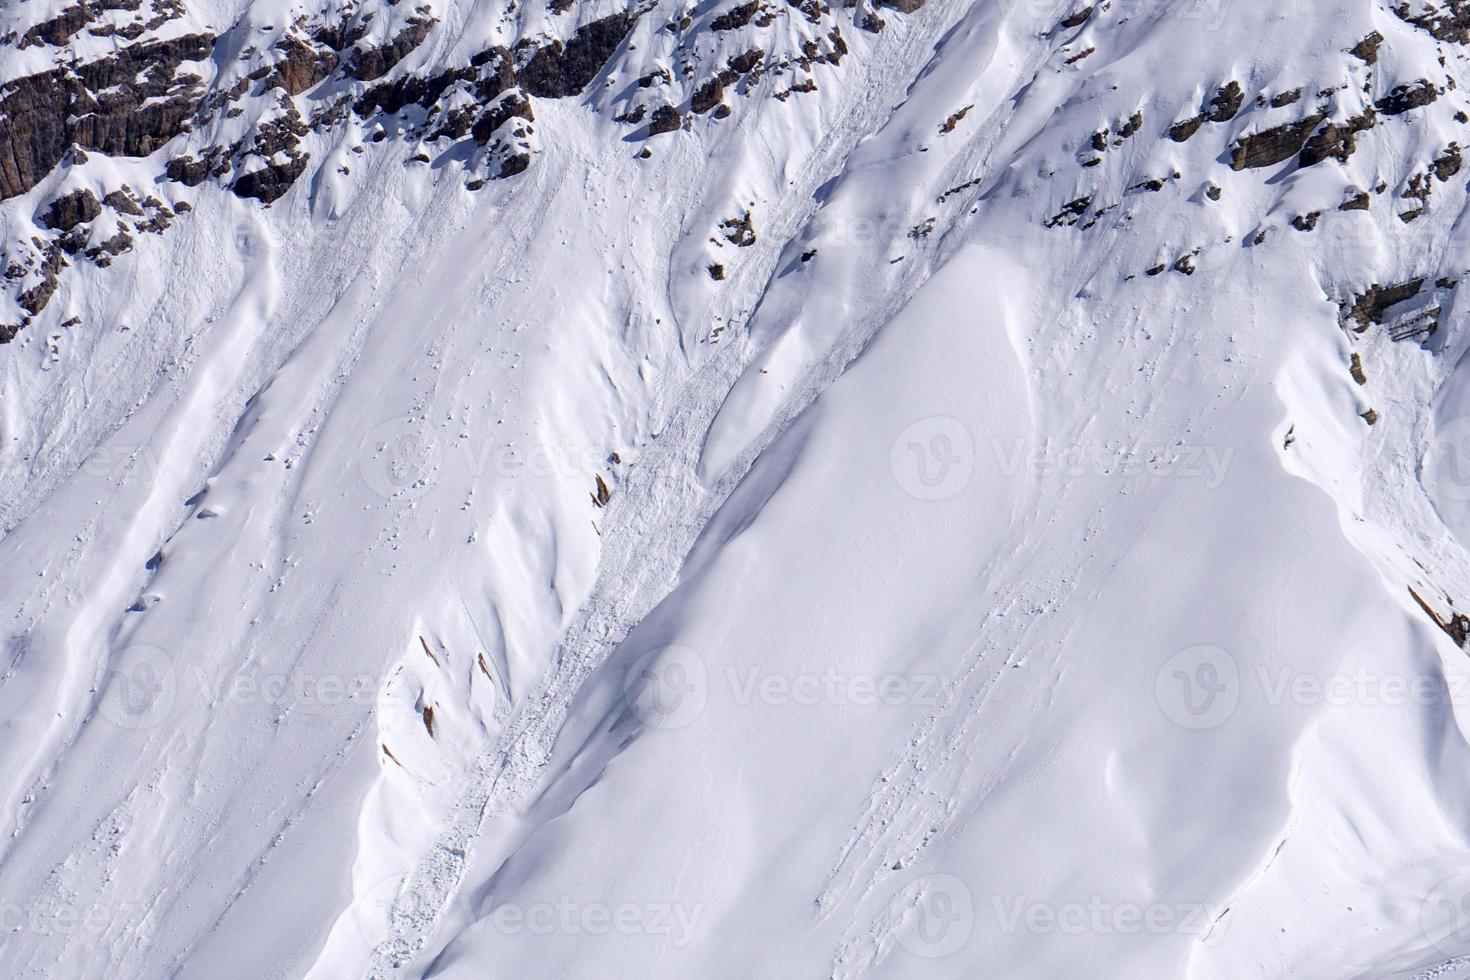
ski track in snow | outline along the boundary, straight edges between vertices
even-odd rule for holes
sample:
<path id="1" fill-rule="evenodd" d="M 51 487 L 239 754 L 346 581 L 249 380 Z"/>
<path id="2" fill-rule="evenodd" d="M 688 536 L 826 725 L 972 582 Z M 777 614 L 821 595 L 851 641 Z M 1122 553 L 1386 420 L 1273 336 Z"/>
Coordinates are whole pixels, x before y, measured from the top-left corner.
<path id="1" fill-rule="evenodd" d="M 603 539 L 598 584 L 557 648 L 554 671 L 542 689 L 518 709 L 495 751 L 477 762 L 430 857 L 410 874 L 391 912 L 391 936 L 376 950 L 370 976 L 389 976 L 422 949 L 458 887 L 486 818 L 518 807 L 538 783 L 570 700 L 589 676 L 636 624 L 674 585 L 682 562 L 699 534 L 772 440 L 831 383 L 905 302 L 929 267 L 916 262 L 909 282 L 884 309 L 850 330 L 786 400 L 779 414 L 713 486 L 701 487 L 695 473 L 698 451 L 723 398 L 750 359 L 745 346 L 730 345 L 683 390 L 675 403 L 656 415 L 667 420 L 655 455 L 644 458 L 629 485 L 610 509 Z M 810 211 L 802 205 L 835 168 L 849 133 L 871 132 L 884 101 L 870 97 L 853 123 L 828 137 L 827 162 L 807 167 L 808 180 L 789 194 L 781 225 L 767 235 L 767 259 L 747 266 L 741 287 L 760 290 L 759 275 L 768 274 Z M 892 81 L 908 77 L 904 68 L 922 45 L 925 32 L 914 27 L 907 48 L 893 59 L 896 66 L 873 89 L 882 93 Z M 936 3 L 925 18 L 938 19 L 950 10 Z"/>

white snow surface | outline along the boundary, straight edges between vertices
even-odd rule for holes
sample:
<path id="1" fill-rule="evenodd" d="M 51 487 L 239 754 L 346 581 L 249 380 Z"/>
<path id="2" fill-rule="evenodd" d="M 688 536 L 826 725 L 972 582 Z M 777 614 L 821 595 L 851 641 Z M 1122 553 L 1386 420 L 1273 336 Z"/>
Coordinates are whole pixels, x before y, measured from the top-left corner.
<path id="1" fill-rule="evenodd" d="M 526 172 L 470 192 L 454 165 L 406 166 L 411 148 L 389 140 L 335 170 L 360 132 L 313 136 L 313 169 L 269 209 L 208 184 L 189 192 L 193 211 L 105 269 L 69 269 L 58 298 L 0 357 L 0 975 L 34 977 L 1283 978 L 1470 977 L 1470 659 L 1427 612 L 1449 620 L 1470 584 L 1470 318 L 1453 285 L 1441 289 L 1440 329 L 1422 341 L 1344 327 L 1338 305 L 1370 286 L 1470 271 L 1464 171 L 1441 182 L 1412 222 L 1401 190 L 1465 129 L 1467 56 L 1372 1 L 1114 0 L 1071 29 L 1068 1 L 932 0 L 873 34 L 854 26 L 869 7 L 835 8 L 852 53 L 791 99 L 730 97 L 732 116 L 637 143 L 608 116 L 606 95 L 658 65 L 676 0 L 657 0 L 584 96 L 536 102 L 537 154 Z M 1379 119 L 1347 161 L 1231 170 L 1230 145 L 1328 102 L 1337 121 L 1420 76 L 1446 89 L 1430 107 Z M 440 0 L 436 39 L 401 71 L 476 48 L 504 0 Z M 1246 95 L 1241 114 L 1177 143 L 1166 134 L 1232 79 Z M 188 15 L 273 23 L 296 8 L 263 0 Z M 15 235 L 56 182 L 3 208 Z M 718 226 L 748 210 L 757 241 L 737 248 Z M 1386 39 L 1373 65 L 1348 50 L 1375 29 Z M 1081 196 L 1092 199 L 1080 223 L 1047 221 Z M 1366 212 L 1336 207 L 1383 182 Z M 1301 104 L 1262 104 L 1302 87 Z"/>

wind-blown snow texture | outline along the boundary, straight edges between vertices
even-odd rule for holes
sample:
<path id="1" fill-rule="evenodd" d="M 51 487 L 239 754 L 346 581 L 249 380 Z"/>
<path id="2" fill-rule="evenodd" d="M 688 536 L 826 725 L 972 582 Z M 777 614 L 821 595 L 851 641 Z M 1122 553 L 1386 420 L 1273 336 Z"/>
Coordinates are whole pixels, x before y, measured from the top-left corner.
<path id="1" fill-rule="evenodd" d="M 937 0 L 829 7 L 823 0 L 353 3 L 26 0 L 0 11 L 0 217 L 6 254 L 0 353 L 0 973 L 14 977 L 819 977 L 1398 978 L 1470 975 L 1470 618 L 1470 402 L 1465 141 L 1470 135 L 1470 7 L 1245 0 Z"/>

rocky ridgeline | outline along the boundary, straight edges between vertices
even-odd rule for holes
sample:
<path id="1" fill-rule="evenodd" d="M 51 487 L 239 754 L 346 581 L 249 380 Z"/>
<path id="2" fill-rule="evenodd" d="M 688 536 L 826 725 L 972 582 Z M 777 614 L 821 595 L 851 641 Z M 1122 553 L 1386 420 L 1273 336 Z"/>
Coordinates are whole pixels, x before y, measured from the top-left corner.
<path id="1" fill-rule="evenodd" d="M 1463 130 L 1470 139 L 1470 105 L 1455 74 L 1465 63 L 1470 37 L 1470 3 L 1420 4 L 1400 3 L 1388 10 L 1402 24 L 1389 39 L 1375 30 L 1343 49 L 1337 63 L 1340 73 L 1331 79 L 1209 80 L 1203 98 L 1169 117 L 1149 118 L 1144 108 L 1099 130 L 1074 137 L 1081 185 L 1039 216 L 1045 227 L 1085 232 L 1115 213 L 1130 221 L 1144 203 L 1133 195 L 1160 191 L 1171 184 L 1198 187 L 1196 203 L 1206 207 L 1226 195 L 1247 192 L 1233 181 L 1265 182 L 1284 189 L 1289 172 L 1311 168 L 1340 178 L 1340 200 L 1323 209 L 1293 215 L 1288 223 L 1294 231 L 1311 233 L 1323 222 L 1356 220 L 1348 214 L 1330 216 L 1324 212 L 1390 211 L 1398 223 L 1411 224 L 1425 213 L 1436 187 L 1464 180 L 1462 141 L 1437 135 Z M 1425 302 L 1417 286 L 1433 280 L 1437 289 L 1452 289 L 1464 270 L 1428 270 L 1426 277 L 1384 286 L 1366 282 L 1342 302 L 1356 333 L 1383 320 L 1409 299 Z M 1382 175 L 1359 187 L 1348 164 L 1363 145 L 1388 127 L 1417 125 L 1433 139 L 1415 144 L 1412 157 L 1378 154 L 1373 168 Z M 1133 171 L 1138 155 L 1113 151 L 1142 138 L 1204 150 L 1189 155 L 1196 173 L 1180 173 L 1189 166 L 1149 175 Z M 1386 78 L 1379 54 L 1398 44 L 1416 52 L 1433 51 L 1434 77 Z M 1203 245 L 1169 256 L 1138 272 L 1151 278 L 1169 270 L 1191 276 Z M 1390 331 L 1396 340 L 1433 334 L 1437 320 L 1423 316 Z M 1106 3 L 1082 9 L 1057 26 L 1056 35 L 1098 21 L 1096 14 L 1110 8 Z M 1245 244 L 1261 245 L 1269 235 L 1265 224 Z M 1065 46 L 1058 53 L 1070 67 L 1078 58 Z M 963 183 L 940 196 L 939 203 L 969 185 Z M 1140 105 L 1147 104 L 1149 93 L 1140 92 Z"/>
<path id="2" fill-rule="evenodd" d="M 6 299 L 15 322 L 0 312 L 0 342 L 6 342 L 47 307 L 61 285 L 64 268 L 81 257 L 103 266 L 131 248 L 136 234 L 165 231 L 180 210 L 128 186 L 97 188 L 80 169 L 92 154 L 159 161 L 154 177 L 186 188 L 213 185 L 268 206 L 312 169 L 311 135 L 332 133 L 353 118 L 366 125 L 369 143 L 393 139 L 421 147 L 415 161 L 468 144 L 472 152 L 455 154 L 470 190 L 521 173 L 533 163 L 536 101 L 583 96 L 620 49 L 631 63 L 625 40 L 651 7 L 623 9 L 585 20 L 558 37 L 542 34 L 484 48 L 455 64 L 405 71 L 403 62 L 433 38 L 439 22 L 430 6 L 339 4 L 328 14 L 301 14 L 284 27 L 238 22 L 222 33 L 180 31 L 183 6 L 179 0 L 88 0 L 0 38 L 6 48 L 55 51 L 52 68 L 0 82 L 0 202 L 24 197 L 35 231 L 5 242 Z M 733 97 L 763 91 L 782 101 L 817 89 L 816 72 L 839 65 L 849 50 L 838 23 L 841 16 L 820 0 L 745 0 L 662 24 L 653 32 L 657 43 L 635 56 L 648 66 L 604 104 L 589 100 L 645 140 L 731 115 Z M 550 0 L 553 22 L 575 23 L 568 0 Z M 857 19 L 863 29 L 878 33 L 885 25 L 875 6 Z M 923 0 L 891 0 L 890 9 L 911 12 Z M 88 57 L 98 38 L 109 39 L 108 54 Z M 31 192 L 42 185 L 53 189 L 39 202 Z"/>

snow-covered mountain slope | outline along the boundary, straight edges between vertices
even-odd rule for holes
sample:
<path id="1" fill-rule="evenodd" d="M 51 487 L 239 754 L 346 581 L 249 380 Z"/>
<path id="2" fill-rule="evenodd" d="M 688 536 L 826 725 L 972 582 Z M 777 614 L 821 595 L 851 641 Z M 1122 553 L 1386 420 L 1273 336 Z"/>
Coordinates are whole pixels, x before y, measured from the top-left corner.
<path id="1" fill-rule="evenodd" d="M 0 321 L 0 592 L 0 972 L 13 977 L 836 977 L 1397 978 L 1470 975 L 1470 620 L 1460 610 L 1470 573 L 1470 334 L 1460 286 L 1470 267 L 1460 143 L 1470 134 L 1470 8 L 1455 3 L 1280 5 L 1253 0 L 820 3 L 431 0 L 423 4 L 25 0 L 0 11 L 0 212 L 7 269 Z"/>

